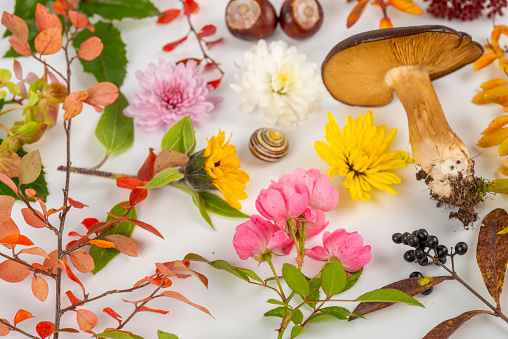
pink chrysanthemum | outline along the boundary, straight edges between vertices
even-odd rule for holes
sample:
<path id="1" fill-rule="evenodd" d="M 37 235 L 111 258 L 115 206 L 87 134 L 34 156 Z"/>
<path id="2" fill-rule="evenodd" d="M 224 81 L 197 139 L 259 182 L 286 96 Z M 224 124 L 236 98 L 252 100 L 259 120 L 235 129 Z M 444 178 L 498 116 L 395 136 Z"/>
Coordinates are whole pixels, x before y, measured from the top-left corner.
<path id="1" fill-rule="evenodd" d="M 185 64 L 181 63 L 176 64 L 164 61 L 161 57 L 157 66 L 151 62 L 146 71 L 137 71 L 136 75 L 143 90 L 136 93 L 134 97 L 134 102 L 123 111 L 126 116 L 138 118 L 135 125 L 145 130 L 152 131 L 162 127 L 166 130 L 185 116 L 189 116 L 194 123 L 210 119 L 208 114 L 222 98 L 216 97 L 208 97 L 213 87 L 207 84 L 206 80 L 200 77 L 204 67 L 191 60 Z"/>

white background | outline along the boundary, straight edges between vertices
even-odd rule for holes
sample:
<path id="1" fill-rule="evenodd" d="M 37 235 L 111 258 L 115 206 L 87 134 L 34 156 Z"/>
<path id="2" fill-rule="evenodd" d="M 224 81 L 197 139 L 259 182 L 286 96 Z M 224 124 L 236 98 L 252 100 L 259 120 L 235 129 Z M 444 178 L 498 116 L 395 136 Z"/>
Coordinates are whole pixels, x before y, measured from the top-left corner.
<path id="1" fill-rule="evenodd" d="M 366 292 L 407 277 L 413 270 L 420 270 L 427 276 L 444 274 L 443 269 L 405 263 L 401 256 L 407 248 L 391 243 L 391 234 L 423 228 L 438 236 L 441 243 L 451 246 L 460 241 L 468 242 L 471 251 L 456 261 L 456 268 L 460 275 L 490 301 L 475 259 L 475 245 L 480 223 L 476 223 L 473 230 L 465 231 L 458 221 L 448 219 L 448 211 L 435 207 L 424 184 L 415 180 L 415 167 L 408 166 L 395 172 L 402 178 L 402 184 L 393 186 L 399 195 L 374 190 L 370 202 L 354 201 L 342 186 L 343 177 L 334 177 L 331 183 L 341 191 L 339 205 L 326 216 L 330 219 L 329 231 L 339 228 L 359 232 L 372 248 L 372 259 L 355 287 L 339 297 L 352 299 Z M 236 145 L 243 169 L 251 176 L 246 190 L 250 198 L 242 202 L 242 212 L 256 214 L 254 202 L 258 192 L 281 174 L 291 172 L 295 167 L 327 169 L 326 163 L 313 150 L 315 140 L 323 140 L 327 112 L 332 112 L 340 127 L 344 126 L 348 114 L 356 117 L 368 109 L 363 107 L 350 107 L 335 101 L 328 94 L 317 112 L 296 126 L 282 129 L 290 140 L 291 150 L 288 156 L 278 163 L 268 164 L 255 159 L 248 150 L 248 140 L 254 129 L 265 126 L 263 117 L 257 110 L 247 116 L 237 113 L 242 99 L 229 87 L 242 61 L 242 54 L 254 44 L 237 39 L 226 30 L 224 19 L 226 0 L 200 0 L 201 10 L 192 20 L 197 28 L 213 23 L 225 41 L 209 51 L 226 73 L 221 86 L 212 94 L 225 98 L 212 112 L 210 122 L 196 126 L 197 149 L 205 148 L 207 139 L 222 129 L 228 134 L 233 133 L 232 144 Z M 254 260 L 240 261 L 231 243 L 235 228 L 242 220 L 211 215 L 217 231 L 212 231 L 201 218 L 188 195 L 170 187 L 150 191 L 149 198 L 138 206 L 138 218 L 158 228 L 166 240 L 160 239 L 140 229 L 135 230 L 132 237 L 138 245 L 138 258 L 119 256 L 98 275 L 78 274 L 91 296 L 116 288 L 127 288 L 146 275 L 152 274 L 155 262 L 181 259 L 186 253 L 194 252 L 210 260 L 223 259 L 233 264 L 254 269 L 264 278 L 271 274 L 264 263 L 259 268 Z M 195 279 L 176 281 L 171 288 L 210 310 L 215 319 L 177 300 L 156 300 L 147 306 L 171 310 L 168 315 L 140 313 L 124 328 L 146 338 L 155 338 L 157 329 L 176 334 L 181 338 L 275 338 L 279 319 L 262 317 L 271 307 L 265 300 L 276 297 L 272 291 L 248 284 L 223 271 L 218 271 L 204 264 L 194 264 L 195 268 L 209 278 L 208 290 Z M 473 309 L 487 309 L 484 305 L 457 282 L 449 281 L 437 286 L 430 296 L 416 296 L 426 308 L 396 305 L 351 323 L 336 321 L 314 324 L 300 337 L 305 338 L 367 337 L 386 338 L 420 338 L 442 321 Z M 433 83 L 451 126 L 469 148 L 476 162 L 477 175 L 492 179 L 502 176 L 497 169 L 505 160 L 498 156 L 497 148 L 483 149 L 476 146 L 481 133 L 492 119 L 504 113 L 498 105 L 477 106 L 471 103 L 482 82 L 505 75 L 494 65 L 475 73 L 470 65 Z M 200 52 L 193 37 L 171 53 L 162 52 L 162 45 L 180 38 L 187 32 L 186 22 L 181 17 L 169 25 L 156 25 L 156 18 L 115 22 L 127 47 L 128 68 L 122 91 L 130 101 L 140 88 L 134 73 L 161 58 L 174 61 L 189 57 L 200 57 Z M 319 65 L 335 44 L 351 35 L 378 27 L 382 11 L 369 5 L 356 25 L 346 30 L 347 16 L 357 2 L 322 0 L 325 16 L 321 30 L 309 40 L 297 41 L 287 37 L 279 27 L 269 41 L 283 39 Z M 113 205 L 128 198 L 129 191 L 117 188 L 114 182 L 106 179 L 72 175 L 70 197 L 91 206 L 82 210 L 73 210 L 68 215 L 66 232 L 83 230 L 79 223 L 86 217 L 104 218 Z M 35 323 L 44 320 L 53 321 L 54 286 L 50 281 L 50 295 L 44 304 L 31 295 L 29 278 L 21 283 L 13 285 L 0 280 L 0 316 L 12 322 L 15 312 L 22 307 L 37 316 L 18 325 L 29 332 L 35 334 Z M 58 124 L 35 144 L 26 146 L 26 151 L 40 149 L 50 186 L 49 207 L 61 206 L 64 175 L 55 168 L 65 162 L 65 139 L 60 117 Z M 104 150 L 93 134 L 99 116 L 89 105 L 75 120 L 72 127 L 72 161 L 75 166 L 95 166 L 104 156 Z M 449 21 L 434 18 L 428 14 L 415 16 L 400 12 L 390 6 L 389 14 L 395 26 L 442 24 L 468 33 L 481 44 L 485 44 L 493 28 L 492 20 L 484 18 L 471 22 Z M 112 156 L 102 170 L 135 174 L 145 158 L 150 146 L 158 152 L 164 131 L 149 133 L 136 130 L 134 146 L 128 152 Z M 390 105 L 373 109 L 377 125 L 384 124 L 398 131 L 392 150 L 410 150 L 407 123 L 403 107 L 396 97 Z M 468 322 L 453 335 L 457 338 L 504 338 L 508 336 L 508 324 L 497 318 L 481 315 Z M 114 295 L 85 306 L 99 315 L 98 332 L 117 323 L 101 311 L 108 305 L 126 318 L 133 305 L 122 302 L 121 298 L 133 300 L 145 297 L 148 292 L 132 295 Z M 49 252 L 55 248 L 56 240 L 51 232 L 24 226 L 19 210 L 22 206 L 16 203 L 13 215 L 23 233 Z M 72 90 L 85 90 L 96 81 L 91 75 L 83 73 L 80 63 L 73 64 Z M 506 196 L 491 196 L 479 207 L 480 219 L 493 209 L 506 206 Z M 24 58 L 20 59 L 26 75 L 29 70 L 42 74 L 40 63 Z M 153 1 L 160 9 L 179 8 L 180 1 Z M 303 272 L 310 274 L 320 269 L 319 263 L 307 259 Z M 77 327 L 73 313 L 64 316 L 62 327 Z M 1 0 L 0 10 L 14 11 L 14 0 Z M 63 70 L 62 57 L 57 55 L 46 58 L 50 63 Z M 82 290 L 75 284 L 67 281 L 64 287 L 79 296 Z M 20 117 L 15 111 L 1 120 L 8 125 Z M 12 59 L 0 59 L 0 68 L 12 69 Z M 0 43 L 0 56 L 10 47 L 4 38 Z M 86 334 L 63 334 L 63 338 L 85 338 Z M 321 236 L 316 236 L 309 245 L 321 245 Z M 274 7 L 279 8 L 283 0 L 273 0 Z M 508 305 L 507 293 L 502 296 L 502 303 Z M 24 338 L 18 334 L 11 333 L 8 338 Z M 278 259 L 274 264 L 280 269 L 283 261 Z M 353 309 L 356 303 L 340 305 Z M 508 24 L 501 16 L 496 23 Z M 429 4 L 417 1 L 424 9 Z"/>

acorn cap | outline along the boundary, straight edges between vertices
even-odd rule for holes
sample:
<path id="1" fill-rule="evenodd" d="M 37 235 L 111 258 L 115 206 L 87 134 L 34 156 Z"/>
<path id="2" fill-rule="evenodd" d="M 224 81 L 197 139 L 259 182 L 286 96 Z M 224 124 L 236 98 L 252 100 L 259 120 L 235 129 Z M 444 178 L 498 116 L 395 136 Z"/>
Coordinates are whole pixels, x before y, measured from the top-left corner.
<path id="1" fill-rule="evenodd" d="M 346 104 L 362 106 L 382 106 L 391 102 L 393 97 L 393 88 L 386 83 L 385 78 L 388 71 L 399 66 L 422 66 L 428 68 L 430 79 L 434 80 L 454 71 L 474 61 L 484 53 L 481 45 L 471 40 L 471 36 L 465 33 L 456 31 L 446 26 L 431 25 L 383 29 L 365 32 L 350 37 L 337 44 L 329 53 L 322 64 L 322 76 L 324 84 L 334 98 Z"/>

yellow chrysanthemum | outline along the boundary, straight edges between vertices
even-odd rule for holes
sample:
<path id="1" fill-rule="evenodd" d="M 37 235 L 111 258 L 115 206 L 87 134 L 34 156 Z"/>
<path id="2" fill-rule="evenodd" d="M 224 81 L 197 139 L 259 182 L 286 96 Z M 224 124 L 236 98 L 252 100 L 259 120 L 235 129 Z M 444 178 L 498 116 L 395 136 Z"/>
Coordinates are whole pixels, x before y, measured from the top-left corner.
<path id="1" fill-rule="evenodd" d="M 247 198 L 245 191 L 245 184 L 249 179 L 248 173 L 240 169 L 240 163 L 239 159 L 236 155 L 236 147 L 229 144 L 230 138 L 225 144 L 225 133 L 219 130 L 218 137 L 213 136 L 209 139 L 207 139 L 208 143 L 203 156 L 208 158 L 204 167 L 209 176 L 213 179 L 213 183 L 222 194 L 227 202 L 233 207 L 237 209 L 242 208 L 238 200 L 242 200 Z"/>
<path id="2" fill-rule="evenodd" d="M 342 133 L 332 114 L 327 115 L 329 121 L 325 126 L 325 137 L 328 144 L 323 141 L 317 141 L 314 146 L 319 156 L 331 166 L 326 173 L 331 177 L 338 174 L 347 178 L 342 185 L 349 189 L 351 196 L 355 201 L 359 199 L 367 202 L 371 197 L 369 193 L 373 187 L 386 191 L 393 194 L 398 194 L 388 185 L 401 183 L 401 179 L 390 171 L 403 167 L 408 163 L 408 153 L 403 151 L 395 151 L 386 153 L 392 144 L 396 134 L 395 127 L 386 133 L 387 129 L 386 125 L 374 126 L 374 114 L 369 110 L 366 115 L 361 114 L 356 120 L 349 116 Z"/>

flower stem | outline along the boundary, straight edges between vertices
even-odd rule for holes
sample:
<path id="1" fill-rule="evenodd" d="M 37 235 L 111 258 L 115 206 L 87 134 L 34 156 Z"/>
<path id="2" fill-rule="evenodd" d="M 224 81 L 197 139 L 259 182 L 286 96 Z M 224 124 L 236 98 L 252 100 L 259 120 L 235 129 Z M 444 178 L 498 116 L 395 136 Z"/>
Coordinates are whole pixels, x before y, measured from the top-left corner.
<path id="1" fill-rule="evenodd" d="M 67 171 L 68 168 L 71 173 L 73 173 L 101 177 L 115 180 L 121 177 L 138 177 L 135 175 L 126 174 L 110 172 L 97 170 L 93 168 L 86 168 L 67 166 L 60 166 L 56 169 L 59 171 Z"/>
<path id="2" fill-rule="evenodd" d="M 268 262 L 278 286 L 280 291 L 281 296 L 283 300 L 281 301 L 286 302 L 286 298 L 283 290 L 279 279 L 276 271 L 271 260 L 271 256 L 267 255 L 266 258 L 266 262 Z"/>

